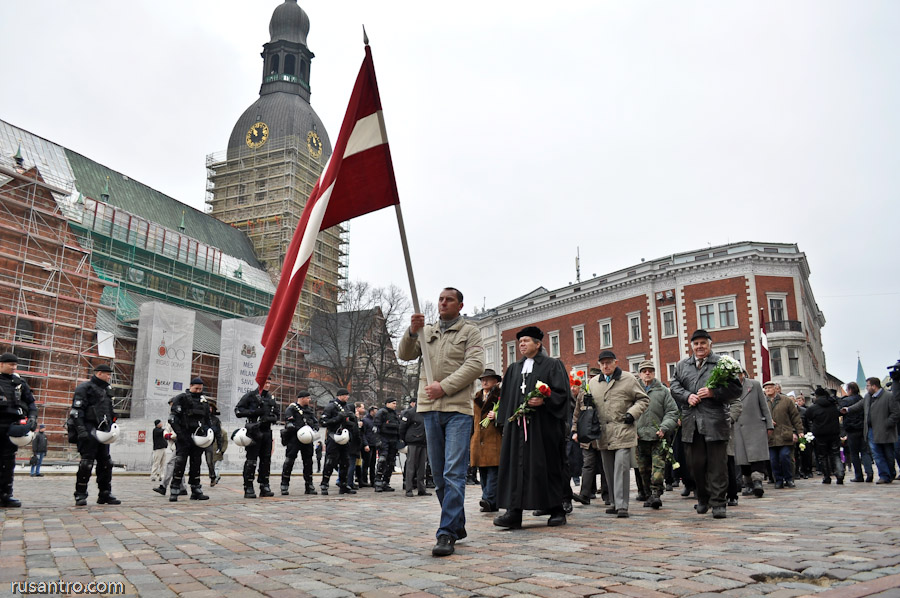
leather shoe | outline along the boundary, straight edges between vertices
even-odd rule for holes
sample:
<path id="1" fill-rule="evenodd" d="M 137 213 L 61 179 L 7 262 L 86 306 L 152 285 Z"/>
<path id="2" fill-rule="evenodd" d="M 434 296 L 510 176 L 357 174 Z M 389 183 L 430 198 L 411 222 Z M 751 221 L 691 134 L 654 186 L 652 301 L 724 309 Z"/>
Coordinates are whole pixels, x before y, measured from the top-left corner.
<path id="1" fill-rule="evenodd" d="M 683 497 L 689 497 L 692 491 L 691 489 L 686 486 L 685 486 L 680 494 Z"/>
<path id="2" fill-rule="evenodd" d="M 698 515 L 699 514 L 706 514 L 709 510 L 709 505 L 707 504 L 695 504 L 694 507 Z"/>
<path id="3" fill-rule="evenodd" d="M 580 494 L 573 494 L 572 499 L 573 500 L 583 505 L 590 505 L 591 501 L 590 497 L 583 496 Z"/>
<path id="4" fill-rule="evenodd" d="M 757 480 L 752 483 L 752 492 L 755 497 L 760 498 L 764 495 L 764 489 L 761 480 Z"/>
<path id="5" fill-rule="evenodd" d="M 605 510 L 605 513 L 610 514 L 616 514 L 618 510 L 616 507 L 612 506 L 611 506 Z"/>
<path id="6" fill-rule="evenodd" d="M 860 483 L 864 482 L 864 479 L 862 478 L 854 478 L 849 481 L 856 483 Z"/>
<path id="7" fill-rule="evenodd" d="M 410 498 L 414 496 L 414 494 L 412 490 L 409 490 L 405 492 L 405 496 Z"/>
<path id="8" fill-rule="evenodd" d="M 433 494 L 429 492 L 425 491 L 420 491 L 416 494 L 419 496 L 432 496 Z"/>
<path id="9" fill-rule="evenodd" d="M 510 529 L 517 529 L 521 528 L 522 520 L 522 515 L 521 511 L 515 510 L 508 510 L 503 514 L 498 516 L 493 519 L 493 525 Z"/>
<path id="10" fill-rule="evenodd" d="M 156 492 L 161 495 L 165 496 L 166 492 L 166 488 L 161 485 L 152 489 L 154 490 L 152 491 Z"/>
<path id="11" fill-rule="evenodd" d="M 572 513 L 573 509 L 572 501 L 570 500 L 564 500 L 562 504 L 563 510 L 566 514 L 568 514 Z"/>
<path id="12" fill-rule="evenodd" d="M 617 512 L 617 518 L 628 518 L 629 514 L 627 509 L 618 509 Z"/>
<path id="13" fill-rule="evenodd" d="M 485 499 L 479 500 L 480 512 L 493 512 L 499 509 L 489 501 Z"/>
<path id="14" fill-rule="evenodd" d="M 78 506 L 86 506 L 87 502 L 87 497 L 86 495 L 82 495 L 75 498 L 75 505 Z"/>
<path id="15" fill-rule="evenodd" d="M 117 505 L 121 504 L 121 500 L 118 499 L 110 494 L 106 493 L 108 494 L 103 494 L 99 495 L 97 500 L 97 504 L 102 504 Z"/>
<path id="16" fill-rule="evenodd" d="M 734 507 L 738 506 L 738 499 L 736 498 L 729 498 L 726 503 L 728 507 Z"/>
<path id="17" fill-rule="evenodd" d="M 894 480 L 881 478 L 875 483 L 878 484 L 888 484 L 892 483 L 892 481 Z"/>
<path id="18" fill-rule="evenodd" d="M 539 517 L 546 516 L 551 514 L 551 511 L 548 509 L 540 509 L 532 512 L 533 517 Z"/>
<path id="19" fill-rule="evenodd" d="M 866 483 L 870 483 L 873 481 L 873 477 L 874 476 L 871 475 L 867 476 L 865 481 Z"/>
<path id="20" fill-rule="evenodd" d="M 776 482 L 775 483 L 775 489 L 780 489 L 784 488 L 784 482 L 780 481 Z"/>
<path id="21" fill-rule="evenodd" d="M 454 541 L 449 534 L 442 534 L 438 536 L 437 541 L 432 550 L 432 555 L 438 557 L 449 556 L 453 554 L 455 550 L 454 545 Z"/>
<path id="22" fill-rule="evenodd" d="M 717 506 L 712 508 L 712 514 L 713 518 L 718 519 L 722 519 L 726 518 L 726 507 L 722 506 Z"/>
<path id="23" fill-rule="evenodd" d="M 789 488 L 795 488 L 795 483 L 792 481 L 785 481 L 784 483 L 784 487 Z"/>
<path id="24" fill-rule="evenodd" d="M 567 522 L 565 513 L 557 513 L 550 516 L 547 525 L 551 527 L 560 526 L 565 525 Z"/>

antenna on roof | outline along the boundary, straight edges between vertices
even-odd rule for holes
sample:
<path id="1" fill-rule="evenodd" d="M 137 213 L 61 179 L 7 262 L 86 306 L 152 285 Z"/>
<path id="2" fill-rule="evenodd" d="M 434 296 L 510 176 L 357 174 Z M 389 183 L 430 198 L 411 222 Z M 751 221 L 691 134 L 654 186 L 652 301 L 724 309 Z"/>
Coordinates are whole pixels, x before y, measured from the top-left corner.
<path id="1" fill-rule="evenodd" d="M 576 269 L 576 282 L 581 283 L 580 272 L 580 247 L 576 247 L 576 257 L 575 261 Z"/>

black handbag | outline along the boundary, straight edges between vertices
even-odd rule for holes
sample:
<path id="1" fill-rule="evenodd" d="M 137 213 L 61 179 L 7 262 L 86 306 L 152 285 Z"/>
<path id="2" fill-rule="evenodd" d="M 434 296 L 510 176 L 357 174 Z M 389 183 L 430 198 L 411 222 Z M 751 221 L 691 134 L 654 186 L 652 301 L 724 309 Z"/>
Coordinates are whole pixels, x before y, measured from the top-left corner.
<path id="1" fill-rule="evenodd" d="M 592 403 L 592 399 L 591 395 L 585 395 L 585 409 L 579 415 L 576 426 L 576 430 L 579 443 L 588 443 L 599 439 L 602 435 L 602 425 L 599 421 L 596 411 Z"/>

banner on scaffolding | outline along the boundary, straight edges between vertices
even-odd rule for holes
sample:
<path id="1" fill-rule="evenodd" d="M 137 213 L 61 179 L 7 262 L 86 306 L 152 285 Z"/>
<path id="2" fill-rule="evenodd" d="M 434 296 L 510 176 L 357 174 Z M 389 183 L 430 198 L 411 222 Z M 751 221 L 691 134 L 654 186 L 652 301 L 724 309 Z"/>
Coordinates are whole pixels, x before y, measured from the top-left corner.
<path id="1" fill-rule="evenodd" d="M 149 302 L 141 304 L 135 365 L 133 397 L 131 413 L 133 418 L 167 419 L 169 411 L 168 400 L 177 394 L 187 391 L 192 375 L 191 371 L 195 322 L 195 312 L 158 302 Z"/>
<path id="2" fill-rule="evenodd" d="M 217 405 L 223 422 L 235 422 L 234 407 L 243 395 L 257 387 L 255 379 L 263 353 L 261 342 L 263 327 L 238 319 L 222 320 L 218 384 L 217 389 Z"/>

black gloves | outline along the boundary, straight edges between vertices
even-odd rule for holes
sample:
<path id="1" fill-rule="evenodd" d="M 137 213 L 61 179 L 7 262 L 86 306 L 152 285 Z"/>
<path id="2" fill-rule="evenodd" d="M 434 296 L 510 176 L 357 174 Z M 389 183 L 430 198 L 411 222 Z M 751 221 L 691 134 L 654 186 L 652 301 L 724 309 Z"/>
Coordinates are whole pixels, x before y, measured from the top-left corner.
<path id="1" fill-rule="evenodd" d="M 635 420 L 634 416 L 630 413 L 626 413 L 624 417 L 624 423 L 628 425 L 633 425 L 635 421 Z"/>
<path id="2" fill-rule="evenodd" d="M 30 430 L 32 431 L 36 430 L 37 426 L 36 419 L 34 416 L 31 416 L 27 418 L 27 424 Z"/>
<path id="3" fill-rule="evenodd" d="M 87 440 L 90 436 L 86 428 L 82 427 L 79 427 L 77 431 L 78 433 L 78 439 L 81 441 Z"/>

